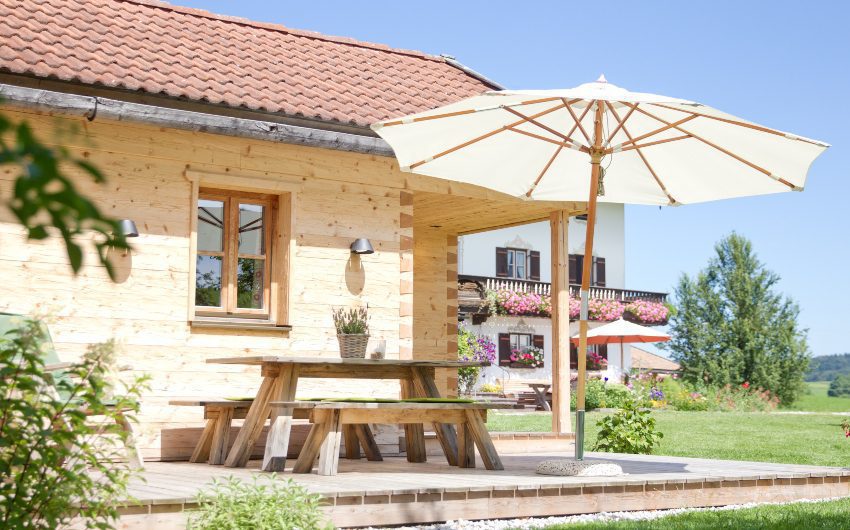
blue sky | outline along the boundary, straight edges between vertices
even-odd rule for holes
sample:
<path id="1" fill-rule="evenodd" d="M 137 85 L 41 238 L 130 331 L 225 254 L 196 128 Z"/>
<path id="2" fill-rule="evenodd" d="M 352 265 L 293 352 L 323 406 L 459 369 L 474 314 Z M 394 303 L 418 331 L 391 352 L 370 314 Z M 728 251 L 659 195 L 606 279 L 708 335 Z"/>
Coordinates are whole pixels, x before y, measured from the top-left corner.
<path id="1" fill-rule="evenodd" d="M 759 123 L 832 143 L 832 147 L 813 164 L 805 191 L 676 208 L 626 207 L 626 283 L 630 288 L 669 291 L 682 273 L 693 274 L 705 265 L 716 241 L 733 230 L 751 239 L 760 258 L 783 279 L 778 287 L 800 303 L 802 325 L 809 329 L 809 342 L 815 355 L 850 351 L 846 338 L 850 289 L 847 273 L 850 262 L 850 150 L 850 29 L 850 2 L 746 1 L 661 2 L 607 1 L 603 3 L 461 1 L 273 2 L 254 0 L 173 0 L 177 4 L 334 35 L 342 35 L 435 54 L 446 53 L 510 88 L 567 88 L 595 79 L 603 72 L 609 81 L 624 88 L 695 100 Z"/>

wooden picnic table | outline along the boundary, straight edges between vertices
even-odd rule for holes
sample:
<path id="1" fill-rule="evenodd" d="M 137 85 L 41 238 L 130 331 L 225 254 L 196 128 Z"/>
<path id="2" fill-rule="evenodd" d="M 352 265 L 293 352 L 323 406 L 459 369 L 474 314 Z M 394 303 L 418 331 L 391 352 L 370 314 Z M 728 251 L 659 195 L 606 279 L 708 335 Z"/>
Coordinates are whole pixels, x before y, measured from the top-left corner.
<path id="1" fill-rule="evenodd" d="M 551 383 L 547 382 L 528 382 L 527 384 L 534 392 L 535 398 L 537 405 L 545 411 L 551 411 L 551 407 L 547 398 L 547 396 L 551 388 Z"/>
<path id="2" fill-rule="evenodd" d="M 290 407 L 272 407 L 271 402 L 294 402 L 298 380 L 304 378 L 395 379 L 401 381 L 402 397 L 441 398 L 435 380 L 435 369 L 483 366 L 483 363 L 462 361 L 336 358 L 268 356 L 248 356 L 208 359 L 206 363 L 252 365 L 261 367 L 262 382 L 224 464 L 229 467 L 245 467 L 250 457 L 251 449 L 260 435 L 267 418 L 271 418 L 271 426 L 267 438 L 262 467 L 266 471 L 284 471 L 294 410 Z M 411 462 L 426 462 L 423 424 L 404 424 L 407 458 Z M 450 465 L 457 465 L 457 435 L 452 425 L 443 423 L 433 423 L 434 430 Z"/>

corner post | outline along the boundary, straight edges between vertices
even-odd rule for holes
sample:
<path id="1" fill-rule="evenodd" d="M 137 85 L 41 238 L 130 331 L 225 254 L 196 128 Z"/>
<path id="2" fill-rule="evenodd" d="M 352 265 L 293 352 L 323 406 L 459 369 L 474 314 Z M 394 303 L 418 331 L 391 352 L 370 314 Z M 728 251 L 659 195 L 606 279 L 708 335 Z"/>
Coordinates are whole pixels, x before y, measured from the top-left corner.
<path id="1" fill-rule="evenodd" d="M 572 432 L 570 417 L 570 360 L 569 296 L 568 212 L 563 210 L 552 212 L 550 218 L 551 240 L 551 279 L 552 365 L 552 432 L 557 433 Z"/>

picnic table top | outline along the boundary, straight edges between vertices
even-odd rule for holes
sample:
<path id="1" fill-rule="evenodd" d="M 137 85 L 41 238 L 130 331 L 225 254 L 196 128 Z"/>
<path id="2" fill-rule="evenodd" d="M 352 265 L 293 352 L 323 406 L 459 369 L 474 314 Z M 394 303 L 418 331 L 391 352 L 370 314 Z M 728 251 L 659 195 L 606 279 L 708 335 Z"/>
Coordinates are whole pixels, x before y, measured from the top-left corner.
<path id="1" fill-rule="evenodd" d="M 207 363 L 252 365 L 273 364 L 337 365 L 349 365 L 361 367 L 398 366 L 415 367 L 438 368 L 470 367 L 483 366 L 487 363 L 472 361 L 403 359 L 379 359 L 357 358 L 322 357 L 261 356 L 211 358 L 206 360 Z"/>
<path id="2" fill-rule="evenodd" d="M 354 409 L 415 409 L 425 410 L 442 409 L 469 409 L 473 410 L 488 409 L 502 409 L 511 408 L 512 404 L 477 402 L 473 403 L 455 402 L 413 402 L 409 401 L 391 402 L 365 402 L 331 401 L 305 402 L 299 401 L 273 401 L 269 404 L 275 407 L 296 408 L 333 409 L 337 408 Z"/>

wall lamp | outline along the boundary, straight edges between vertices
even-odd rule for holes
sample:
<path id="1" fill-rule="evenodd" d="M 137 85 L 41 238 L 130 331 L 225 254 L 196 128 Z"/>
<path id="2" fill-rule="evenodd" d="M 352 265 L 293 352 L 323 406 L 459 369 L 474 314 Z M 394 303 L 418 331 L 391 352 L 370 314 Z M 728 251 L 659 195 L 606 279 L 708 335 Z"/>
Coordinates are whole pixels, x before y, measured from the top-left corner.
<path id="1" fill-rule="evenodd" d="M 119 221 L 120 233 L 126 237 L 138 237 L 139 233 L 134 221 L 129 219 L 124 219 Z"/>
<path id="2" fill-rule="evenodd" d="M 351 253 L 360 255 L 365 254 L 371 254 L 375 252 L 369 240 L 364 238 L 358 238 L 352 243 L 350 247 Z"/>

